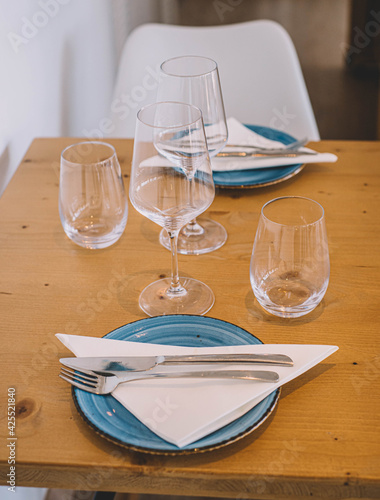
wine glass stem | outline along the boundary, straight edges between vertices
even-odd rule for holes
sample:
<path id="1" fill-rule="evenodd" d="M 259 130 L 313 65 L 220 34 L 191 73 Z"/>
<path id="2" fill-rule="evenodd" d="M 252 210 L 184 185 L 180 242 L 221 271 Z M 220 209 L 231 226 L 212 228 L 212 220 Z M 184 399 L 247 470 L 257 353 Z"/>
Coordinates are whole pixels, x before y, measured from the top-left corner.
<path id="1" fill-rule="evenodd" d="M 181 234 L 185 237 L 197 236 L 201 236 L 204 232 L 202 225 L 198 224 L 196 218 L 192 219 L 182 230 Z M 189 177 L 189 188 L 190 206 L 194 208 L 194 176 Z"/>
<path id="2" fill-rule="evenodd" d="M 181 233 L 181 235 L 185 236 L 185 237 L 198 236 L 202 235 L 204 232 L 204 230 L 200 224 L 199 225 L 197 221 L 198 220 L 194 219 L 188 223 L 184 228 Z"/>
<path id="3" fill-rule="evenodd" d="M 173 231 L 167 231 L 170 239 L 171 249 L 171 266 L 172 270 L 171 283 L 170 288 L 166 291 L 167 295 L 172 296 L 170 297 L 185 295 L 186 291 L 182 286 L 179 280 L 178 267 L 178 260 L 177 247 L 179 230 Z"/>

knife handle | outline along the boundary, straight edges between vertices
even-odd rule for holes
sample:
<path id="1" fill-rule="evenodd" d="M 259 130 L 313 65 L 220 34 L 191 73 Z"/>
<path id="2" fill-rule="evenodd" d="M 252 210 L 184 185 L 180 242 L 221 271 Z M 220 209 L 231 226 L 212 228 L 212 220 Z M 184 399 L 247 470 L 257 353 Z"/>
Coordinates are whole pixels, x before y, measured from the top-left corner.
<path id="1" fill-rule="evenodd" d="M 230 362 L 239 363 L 261 363 L 288 366 L 293 366 L 293 360 L 288 356 L 281 354 L 224 354 L 222 355 L 212 354 L 210 355 L 170 356 L 163 356 L 163 361 L 159 364 L 166 364 L 168 363 L 173 364 L 192 363 L 196 364 L 203 363 L 212 363 L 216 362 L 221 363 L 232 363 Z"/>

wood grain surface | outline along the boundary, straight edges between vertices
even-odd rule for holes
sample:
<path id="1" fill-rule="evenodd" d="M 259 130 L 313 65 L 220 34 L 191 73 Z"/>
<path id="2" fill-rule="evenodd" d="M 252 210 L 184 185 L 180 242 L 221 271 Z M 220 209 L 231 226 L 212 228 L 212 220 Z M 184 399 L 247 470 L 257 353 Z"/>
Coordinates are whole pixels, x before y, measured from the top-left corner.
<path id="1" fill-rule="evenodd" d="M 8 472 L 7 388 L 14 387 L 16 391 L 16 485 L 23 486 L 144 493 L 261 499 L 352 498 L 380 498 L 379 388 L 380 384 L 380 292 L 379 249 L 380 142 L 323 142 L 313 145 L 317 150 L 337 153 L 338 163 L 309 165 L 291 180 L 263 189 L 219 190 L 207 214 L 226 227 L 229 240 L 220 250 L 200 256 L 179 256 L 180 275 L 202 279 L 213 289 L 217 302 L 207 315 L 235 323 L 268 343 L 309 343 L 338 345 L 340 349 L 324 362 L 284 387 L 275 415 L 253 435 L 221 450 L 192 456 L 162 457 L 129 451 L 103 440 L 84 423 L 74 407 L 69 386 L 59 378 L 59 358 L 71 354 L 53 337 L 56 332 L 100 336 L 122 325 L 144 317 L 138 305 L 138 295 L 145 286 L 163 274 L 170 275 L 170 253 L 158 244 L 159 227 L 136 212 L 131 206 L 126 230 L 118 242 L 107 249 L 92 251 L 77 246 L 64 235 L 58 212 L 59 160 L 61 150 L 78 139 L 35 139 L 0 201 L 0 333 L 1 337 L 0 380 L 0 456 L 1 484 L 6 484 Z M 256 302 L 249 283 L 249 266 L 253 242 L 261 207 L 266 202 L 281 195 L 302 195 L 320 202 L 325 209 L 331 262 L 330 284 L 322 303 L 311 313 L 303 318 L 285 320 L 266 314 Z M 117 150 L 127 190 L 132 152 L 132 140 L 110 140 Z"/>

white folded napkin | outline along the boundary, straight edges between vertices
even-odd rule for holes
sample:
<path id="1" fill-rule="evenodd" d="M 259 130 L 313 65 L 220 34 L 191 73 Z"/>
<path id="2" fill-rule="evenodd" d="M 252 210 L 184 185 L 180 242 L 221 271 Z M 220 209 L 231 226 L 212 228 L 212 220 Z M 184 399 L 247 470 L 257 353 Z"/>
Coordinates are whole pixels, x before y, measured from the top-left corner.
<path id="1" fill-rule="evenodd" d="M 318 153 L 315 155 L 302 155 L 295 158 L 289 158 L 285 157 L 277 158 L 271 157 L 267 158 L 251 157 L 234 158 L 232 157 L 215 157 L 211 159 L 212 166 L 212 170 L 217 172 L 252 169 L 274 167 L 308 163 L 337 162 L 337 156 L 329 153 Z M 228 140 L 227 144 L 234 144 L 265 147 L 276 149 L 284 146 L 281 142 L 270 140 L 250 130 L 233 117 L 227 119 L 228 133 Z M 233 150 L 251 152 L 250 148 L 230 148 L 226 147 L 224 151 Z M 314 151 L 308 148 L 300 148 L 300 151 Z"/>
<path id="2" fill-rule="evenodd" d="M 71 351 L 77 356 L 147 356 L 184 354 L 189 355 L 199 354 L 246 353 L 282 353 L 290 356 L 294 362 L 294 367 L 286 367 L 271 365 L 253 364 L 250 368 L 260 370 L 264 369 L 276 371 L 281 379 L 276 384 L 253 381 L 216 379 L 158 379 L 135 381 L 120 385 L 111 393 L 114 397 L 151 430 L 165 440 L 178 446 L 183 447 L 211 433 L 238 418 L 255 406 L 273 391 L 314 366 L 337 350 L 337 346 L 315 345 L 267 344 L 205 348 L 193 348 L 132 342 L 63 334 L 56 334 L 57 338 Z M 209 365 L 203 369 L 247 369 L 247 365 Z M 152 370 L 161 371 L 170 371 L 177 370 L 178 366 L 174 367 L 162 365 Z M 186 372 L 200 367 L 196 367 L 186 367 Z"/>

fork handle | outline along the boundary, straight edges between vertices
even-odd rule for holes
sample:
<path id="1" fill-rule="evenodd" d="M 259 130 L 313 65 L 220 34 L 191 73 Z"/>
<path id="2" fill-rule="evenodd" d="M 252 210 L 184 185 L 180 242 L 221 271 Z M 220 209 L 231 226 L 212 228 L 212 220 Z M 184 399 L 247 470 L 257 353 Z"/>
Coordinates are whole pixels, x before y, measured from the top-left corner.
<path id="1" fill-rule="evenodd" d="M 222 370 L 218 371 L 205 371 L 183 372 L 157 372 L 137 373 L 123 377 L 119 377 L 119 383 L 127 382 L 137 380 L 142 380 L 154 378 L 201 378 L 205 379 L 209 378 L 214 379 L 232 379 L 253 380 L 273 383 L 278 381 L 279 377 L 278 373 L 271 371 L 243 370 Z"/>

